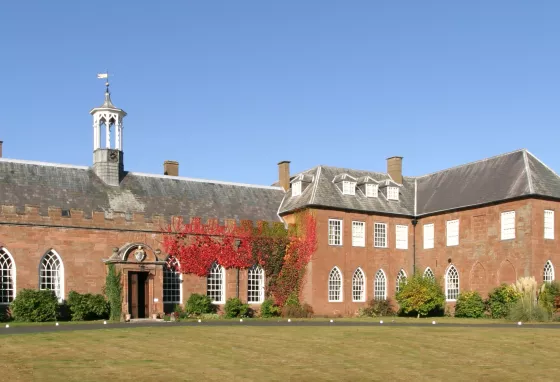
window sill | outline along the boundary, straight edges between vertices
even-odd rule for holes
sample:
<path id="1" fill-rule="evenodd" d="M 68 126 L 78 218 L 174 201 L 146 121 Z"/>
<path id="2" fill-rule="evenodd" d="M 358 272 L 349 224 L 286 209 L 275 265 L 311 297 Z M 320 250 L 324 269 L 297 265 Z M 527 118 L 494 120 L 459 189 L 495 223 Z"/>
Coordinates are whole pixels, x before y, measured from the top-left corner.
<path id="1" fill-rule="evenodd" d="M 340 300 L 330 300 L 327 302 L 332 303 L 341 303 L 344 301 Z"/>
<path id="2" fill-rule="evenodd" d="M 458 300 L 456 299 L 446 299 L 446 302 L 455 302 Z"/>

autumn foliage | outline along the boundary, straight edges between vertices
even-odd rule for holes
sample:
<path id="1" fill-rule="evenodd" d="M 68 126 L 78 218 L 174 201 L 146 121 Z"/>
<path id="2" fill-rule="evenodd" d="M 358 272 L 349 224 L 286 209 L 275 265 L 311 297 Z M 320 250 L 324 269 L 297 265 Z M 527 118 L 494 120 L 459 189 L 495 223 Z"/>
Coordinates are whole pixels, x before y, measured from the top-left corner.
<path id="1" fill-rule="evenodd" d="M 296 216 L 296 224 L 292 225 L 286 230 L 282 224 L 270 224 L 260 223 L 256 228 L 249 222 L 244 222 L 238 226 L 220 226 L 215 220 L 203 225 L 199 219 L 193 219 L 189 224 L 176 219 L 164 229 L 163 249 L 169 254 L 169 264 L 181 273 L 192 274 L 202 277 L 207 276 L 214 261 L 227 269 L 234 268 L 245 269 L 257 264 L 265 270 L 266 284 L 265 293 L 273 297 L 278 305 L 282 305 L 291 293 L 300 293 L 306 266 L 309 262 L 316 247 L 316 221 L 311 213 L 303 213 Z"/>

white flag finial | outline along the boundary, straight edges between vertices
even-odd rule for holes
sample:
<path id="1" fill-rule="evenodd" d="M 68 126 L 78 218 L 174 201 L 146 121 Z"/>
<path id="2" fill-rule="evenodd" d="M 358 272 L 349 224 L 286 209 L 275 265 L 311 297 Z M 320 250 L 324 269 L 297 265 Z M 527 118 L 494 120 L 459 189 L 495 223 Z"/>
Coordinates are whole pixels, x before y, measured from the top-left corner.
<path id="1" fill-rule="evenodd" d="M 97 73 L 97 78 L 99 79 L 103 79 L 108 78 L 108 73 L 99 73 L 98 75 Z"/>

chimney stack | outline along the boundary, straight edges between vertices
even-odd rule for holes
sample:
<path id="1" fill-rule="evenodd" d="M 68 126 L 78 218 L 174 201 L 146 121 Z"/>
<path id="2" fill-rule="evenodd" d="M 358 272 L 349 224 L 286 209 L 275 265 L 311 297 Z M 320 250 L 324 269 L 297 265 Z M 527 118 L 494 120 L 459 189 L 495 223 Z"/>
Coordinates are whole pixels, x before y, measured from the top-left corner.
<path id="1" fill-rule="evenodd" d="M 176 161 L 167 160 L 165 161 L 164 162 L 164 175 L 175 176 L 179 176 L 179 163 Z"/>
<path id="2" fill-rule="evenodd" d="M 387 158 L 387 172 L 396 183 L 402 184 L 403 180 L 402 171 L 402 161 L 403 157 L 396 156 L 392 156 L 394 157 Z"/>
<path id="3" fill-rule="evenodd" d="M 2 158 L 2 149 L 3 141 L 0 141 L 0 158 Z"/>
<path id="4" fill-rule="evenodd" d="M 288 191 L 290 187 L 290 161 L 282 161 L 278 163 L 279 178 L 279 185 L 286 191 Z"/>

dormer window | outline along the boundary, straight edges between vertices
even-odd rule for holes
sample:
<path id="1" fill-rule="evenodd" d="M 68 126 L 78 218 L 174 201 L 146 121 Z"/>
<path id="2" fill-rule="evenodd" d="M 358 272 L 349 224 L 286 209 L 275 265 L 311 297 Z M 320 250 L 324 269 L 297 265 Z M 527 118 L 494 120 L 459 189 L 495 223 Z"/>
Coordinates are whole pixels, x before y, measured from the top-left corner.
<path id="1" fill-rule="evenodd" d="M 343 194 L 348 195 L 355 195 L 355 190 L 356 182 L 344 181 L 343 182 Z"/>
<path id="2" fill-rule="evenodd" d="M 397 187 L 393 187 L 389 186 L 391 187 L 387 187 L 387 198 L 390 200 L 399 200 L 399 188 Z"/>
<path id="3" fill-rule="evenodd" d="M 292 196 L 297 196 L 301 195 L 302 186 L 302 182 L 301 181 L 297 181 L 292 184 Z"/>
<path id="4" fill-rule="evenodd" d="M 378 197 L 378 185 L 376 184 L 366 184 L 366 197 Z"/>

